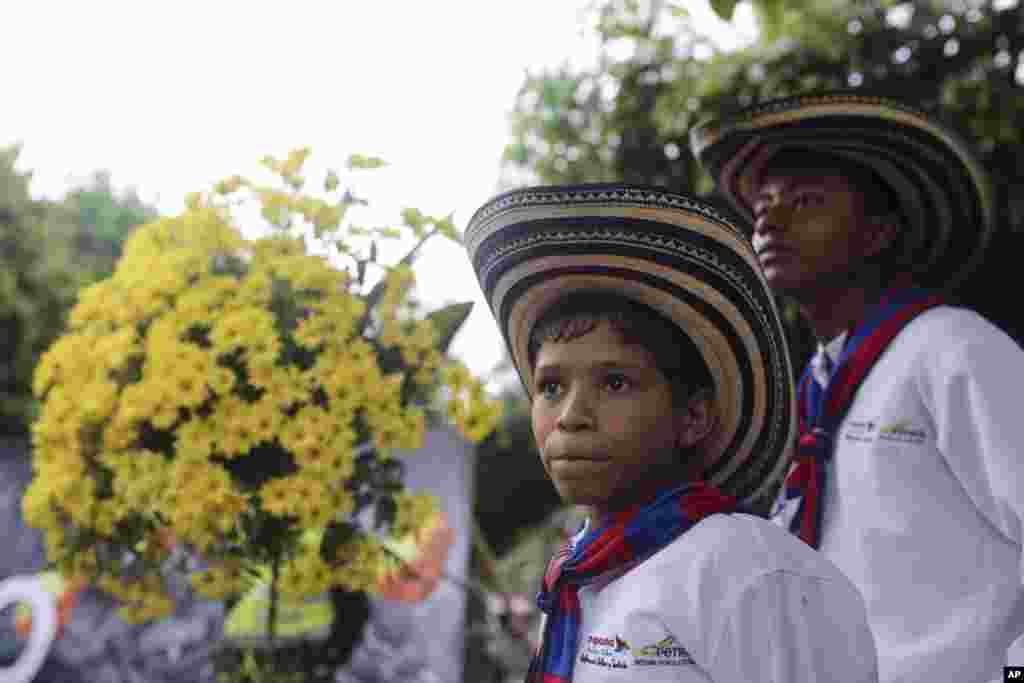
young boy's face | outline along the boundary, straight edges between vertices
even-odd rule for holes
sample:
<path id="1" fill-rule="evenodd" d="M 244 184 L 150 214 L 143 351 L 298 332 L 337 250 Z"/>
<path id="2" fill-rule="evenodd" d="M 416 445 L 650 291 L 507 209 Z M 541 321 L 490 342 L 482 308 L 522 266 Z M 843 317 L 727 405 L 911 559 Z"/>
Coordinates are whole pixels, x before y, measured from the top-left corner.
<path id="1" fill-rule="evenodd" d="M 654 363 L 653 355 L 641 346 L 624 343 L 618 333 L 606 322 L 601 322 L 591 332 L 570 341 L 544 342 L 538 353 L 534 375 L 532 425 L 545 469 L 563 499 L 572 504 L 587 505 L 600 515 L 626 503 L 642 489 L 660 484 L 681 483 L 688 478 L 679 454 L 681 430 L 674 408 L 670 383 Z"/>

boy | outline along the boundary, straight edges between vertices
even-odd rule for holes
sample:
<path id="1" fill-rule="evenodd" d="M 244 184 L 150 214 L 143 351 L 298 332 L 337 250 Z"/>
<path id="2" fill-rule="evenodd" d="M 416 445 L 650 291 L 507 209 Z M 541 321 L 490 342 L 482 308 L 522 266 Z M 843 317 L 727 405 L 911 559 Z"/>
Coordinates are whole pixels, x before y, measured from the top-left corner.
<path id="1" fill-rule="evenodd" d="M 693 149 L 727 198 L 754 222 L 753 245 L 772 289 L 795 300 L 819 339 L 819 349 L 800 382 L 801 452 L 777 511 L 778 520 L 836 564 L 862 592 L 878 648 L 880 678 L 887 683 L 979 683 L 1000 680 L 1003 664 L 1024 664 L 1024 589 L 1021 530 L 1024 519 L 1024 425 L 1015 396 L 1024 382 L 1024 353 L 1010 338 L 975 312 L 949 305 L 940 293 L 953 287 L 980 263 L 993 226 L 992 194 L 985 170 L 960 138 L 931 117 L 901 101 L 834 92 L 769 101 L 693 130 Z"/>
<path id="2" fill-rule="evenodd" d="M 498 196 L 477 211 L 465 232 L 470 258 L 532 403 L 532 423 L 544 466 L 565 502 L 588 507 L 588 522 L 549 566 L 538 601 L 547 618 L 528 681 L 541 683 L 627 681 L 808 683 L 812 681 L 865 682 L 877 679 L 876 658 L 861 599 L 848 580 L 818 554 L 766 520 L 736 510 L 761 508 L 785 471 L 795 431 L 793 391 L 783 329 L 751 247 L 740 230 L 702 204 L 662 190 L 626 186 L 591 185 L 518 190 Z"/>

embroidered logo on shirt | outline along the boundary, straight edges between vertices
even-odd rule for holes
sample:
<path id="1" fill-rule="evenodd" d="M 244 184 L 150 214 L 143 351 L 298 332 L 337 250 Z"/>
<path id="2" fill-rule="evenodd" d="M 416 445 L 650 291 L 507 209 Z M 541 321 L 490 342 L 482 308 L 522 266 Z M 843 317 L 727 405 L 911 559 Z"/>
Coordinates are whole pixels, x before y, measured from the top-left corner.
<path id="1" fill-rule="evenodd" d="M 618 635 L 610 637 L 589 634 L 582 645 L 579 662 L 615 669 L 626 669 L 630 666 L 626 655 L 631 651 L 629 643 Z"/>
<path id="2" fill-rule="evenodd" d="M 878 426 L 877 423 L 871 420 L 851 420 L 847 422 L 843 436 L 844 440 L 868 443 L 875 441 Z"/>
<path id="3" fill-rule="evenodd" d="M 879 438 L 882 440 L 918 444 L 923 443 L 927 437 L 927 433 L 922 429 L 914 428 L 909 420 L 900 420 L 889 424 L 883 425 L 879 430 Z"/>
<path id="4" fill-rule="evenodd" d="M 924 443 L 929 436 L 924 429 L 915 427 L 909 419 L 899 419 L 883 423 L 878 420 L 851 420 L 846 421 L 841 437 L 846 441 L 862 443 L 873 443 L 877 441 L 893 442 L 918 445 Z"/>
<path id="5" fill-rule="evenodd" d="M 678 644 L 674 636 L 668 636 L 662 640 L 639 649 L 635 653 L 634 664 L 640 666 L 654 666 L 658 665 L 669 666 L 680 666 L 692 664 L 695 662 L 685 648 Z"/>

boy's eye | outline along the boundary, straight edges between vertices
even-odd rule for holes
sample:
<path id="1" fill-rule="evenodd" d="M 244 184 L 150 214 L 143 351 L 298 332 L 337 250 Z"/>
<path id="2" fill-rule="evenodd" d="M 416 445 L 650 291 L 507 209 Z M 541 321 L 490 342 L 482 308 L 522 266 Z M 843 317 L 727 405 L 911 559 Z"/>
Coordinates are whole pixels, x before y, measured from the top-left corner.
<path id="1" fill-rule="evenodd" d="M 620 374 L 614 373 L 608 375 L 605 380 L 605 384 L 612 392 L 617 393 L 624 391 L 632 387 L 632 381 L 627 376 Z"/>
<path id="2" fill-rule="evenodd" d="M 538 392 L 545 398 L 551 400 L 557 398 L 561 390 L 561 385 L 559 382 L 551 380 L 545 380 L 538 383 Z"/>
<path id="3" fill-rule="evenodd" d="M 801 193 L 796 196 L 793 201 L 793 206 L 796 208 L 803 208 L 811 206 L 820 206 L 824 201 L 824 196 L 819 193 Z"/>

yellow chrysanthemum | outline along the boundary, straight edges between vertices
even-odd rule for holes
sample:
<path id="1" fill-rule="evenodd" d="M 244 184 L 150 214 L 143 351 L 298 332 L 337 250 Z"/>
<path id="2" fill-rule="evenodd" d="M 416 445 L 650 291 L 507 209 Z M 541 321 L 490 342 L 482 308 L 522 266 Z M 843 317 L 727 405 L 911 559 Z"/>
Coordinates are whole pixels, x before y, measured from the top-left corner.
<path id="1" fill-rule="evenodd" d="M 90 339 L 85 335 L 72 333 L 59 338 L 43 356 L 35 371 L 34 384 L 34 394 L 41 399 L 51 386 L 65 382 L 72 378 L 79 367 L 77 360 L 89 353 Z"/>
<path id="2" fill-rule="evenodd" d="M 223 314 L 217 318 L 210 333 L 210 340 L 215 351 L 220 354 L 229 353 L 248 345 L 253 339 L 265 339 L 274 336 L 274 322 L 272 314 L 268 311 L 262 308 L 254 306 L 248 306 Z"/>
<path id="3" fill-rule="evenodd" d="M 192 575 L 190 579 L 192 585 L 202 596 L 212 600 L 222 600 L 231 596 L 243 593 L 250 587 L 251 581 L 243 571 L 243 563 L 239 560 L 226 560 L 205 570 Z"/>
<path id="4" fill-rule="evenodd" d="M 315 478 L 299 474 L 272 480 L 263 485 L 259 493 L 263 509 L 278 516 L 297 518 L 305 528 L 323 528 L 338 514 L 338 500 L 326 483 Z"/>
<path id="5" fill-rule="evenodd" d="M 281 408 L 288 408 L 309 401 L 312 387 L 311 377 L 296 367 L 275 367 L 271 373 L 268 381 L 264 386 L 265 392 L 264 396 L 269 398 Z"/>
<path id="6" fill-rule="evenodd" d="M 372 537 L 362 537 L 342 546 L 337 554 L 338 565 L 333 571 L 333 582 L 349 591 L 370 591 L 376 586 L 380 579 L 390 572 L 393 565 L 381 543 Z"/>
<path id="7" fill-rule="evenodd" d="M 285 421 L 285 416 L 278 408 L 270 398 L 264 398 L 248 406 L 242 418 L 248 430 L 252 435 L 256 443 L 272 441 L 280 431 Z"/>
<path id="8" fill-rule="evenodd" d="M 28 525 L 38 528 L 50 528 L 55 526 L 59 520 L 57 508 L 53 504 L 51 487 L 43 480 L 37 477 L 26 490 L 23 496 L 21 506 L 23 518 Z"/>
<path id="9" fill-rule="evenodd" d="M 112 381 L 100 379 L 92 382 L 85 386 L 82 394 L 81 415 L 84 421 L 94 423 L 100 423 L 112 415 L 117 405 L 119 390 L 118 386 Z"/>
<path id="10" fill-rule="evenodd" d="M 101 335 L 96 341 L 94 352 L 96 357 L 102 359 L 106 368 L 113 371 L 121 369 L 132 359 L 141 357 L 143 351 L 137 331 L 134 327 L 126 326 L 114 330 L 107 334 Z"/>
<path id="11" fill-rule="evenodd" d="M 215 434 L 213 426 L 209 419 L 195 416 L 180 425 L 176 430 L 177 441 L 176 450 L 179 455 L 187 454 L 204 458 L 212 453 L 216 445 Z"/>
<path id="12" fill-rule="evenodd" d="M 263 307 L 270 303 L 273 291 L 273 279 L 268 271 L 264 268 L 252 268 L 239 283 L 236 297 L 239 302 L 244 305 L 259 306 Z"/>

